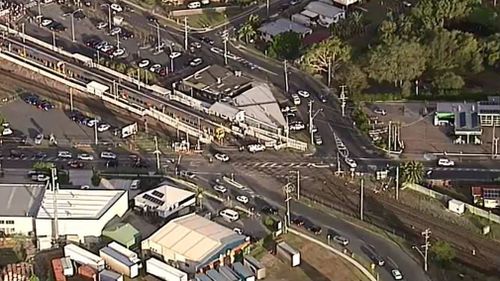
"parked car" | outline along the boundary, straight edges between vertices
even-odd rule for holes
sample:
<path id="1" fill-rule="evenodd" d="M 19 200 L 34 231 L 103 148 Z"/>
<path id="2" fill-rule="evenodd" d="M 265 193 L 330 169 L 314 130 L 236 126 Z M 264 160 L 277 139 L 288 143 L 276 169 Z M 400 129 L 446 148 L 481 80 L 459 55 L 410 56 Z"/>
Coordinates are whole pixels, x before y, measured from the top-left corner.
<path id="1" fill-rule="evenodd" d="M 260 152 L 265 151 L 266 148 L 265 145 L 257 143 L 255 144 L 251 144 L 247 146 L 248 151 L 252 153 Z"/>
<path id="2" fill-rule="evenodd" d="M 162 65 L 157 63 L 153 65 L 149 68 L 149 71 L 156 73 L 159 72 L 162 67 Z"/>
<path id="3" fill-rule="evenodd" d="M 140 182 L 140 180 L 138 179 L 134 180 L 133 180 L 130 186 L 131 191 L 132 190 L 134 190 L 138 189 Z"/>
<path id="4" fill-rule="evenodd" d="M 374 113 L 384 116 L 387 114 L 386 110 L 378 107 L 376 107 L 373 111 Z"/>
<path id="5" fill-rule="evenodd" d="M 118 157 L 117 156 L 115 153 L 107 151 L 103 151 L 102 153 L 101 151 L 100 158 L 103 159 L 110 159 L 114 160 Z"/>
<path id="6" fill-rule="evenodd" d="M 314 225 L 311 224 L 306 227 L 307 230 L 316 235 L 317 235 L 321 234 L 322 230 L 321 227 Z"/>
<path id="7" fill-rule="evenodd" d="M 180 172 L 180 176 L 190 179 L 194 179 L 196 176 L 193 172 L 185 170 L 181 171 Z"/>
<path id="8" fill-rule="evenodd" d="M 214 158 L 222 162 L 228 162 L 230 159 L 228 155 L 221 153 L 216 153 L 214 156 Z"/>
<path id="9" fill-rule="evenodd" d="M 299 226 L 303 226 L 305 223 L 305 219 L 303 217 L 297 216 L 299 217 L 292 217 L 290 221 L 293 224 Z"/>
<path id="10" fill-rule="evenodd" d="M 10 149 L 10 157 L 16 159 L 24 158 L 25 154 L 19 150 L 12 149 L 11 151 Z"/>
<path id="11" fill-rule="evenodd" d="M 111 127 L 110 125 L 105 123 L 101 123 L 100 125 L 99 123 L 97 130 L 100 132 L 104 132 L 110 129 Z"/>
<path id="12" fill-rule="evenodd" d="M 46 27 L 47 27 L 53 23 L 53 20 L 49 18 L 43 17 L 41 20 L 41 26 Z"/>
<path id="13" fill-rule="evenodd" d="M 103 29 L 107 27 L 108 25 L 108 23 L 106 22 L 98 22 L 96 26 L 96 28 L 100 30 L 101 29 Z"/>
<path id="14" fill-rule="evenodd" d="M 344 160 L 346 164 L 350 167 L 354 169 L 355 168 L 359 165 L 352 159 L 348 157 L 347 156 Z"/>
<path id="15" fill-rule="evenodd" d="M 202 58 L 198 57 L 190 61 L 190 63 L 189 63 L 191 67 L 195 67 L 201 65 L 203 62 Z"/>
<path id="16" fill-rule="evenodd" d="M 71 168 L 76 169 L 80 169 L 84 167 L 85 165 L 84 163 L 79 161 L 73 160 L 72 160 L 68 162 L 68 166 Z"/>
<path id="17" fill-rule="evenodd" d="M 110 34 L 111 36 L 115 36 L 120 33 L 121 33 L 121 27 L 115 27 L 111 29 Z"/>
<path id="18" fill-rule="evenodd" d="M 401 272 L 397 269 L 392 269 L 391 272 L 391 274 L 395 280 L 403 280 L 403 276 Z"/>
<path id="19" fill-rule="evenodd" d="M 314 143 L 317 145 L 322 145 L 323 143 L 322 137 L 318 134 L 314 134 Z"/>
<path id="20" fill-rule="evenodd" d="M 296 105 L 297 106 L 301 104 L 301 102 L 300 98 L 297 94 L 293 94 L 291 95 L 294 105 Z"/>
<path id="21" fill-rule="evenodd" d="M 183 54 L 180 52 L 175 51 L 171 53 L 170 52 L 169 57 L 170 59 L 174 59 L 179 57 Z"/>
<path id="22" fill-rule="evenodd" d="M 213 186 L 213 189 L 218 192 L 223 193 L 227 192 L 227 188 L 226 187 L 222 185 L 217 184 Z"/>
<path id="23" fill-rule="evenodd" d="M 349 240 L 346 238 L 340 235 L 335 235 L 333 238 L 334 241 L 343 246 L 347 246 L 349 244 Z"/>
<path id="24" fill-rule="evenodd" d="M 151 62 L 149 62 L 151 61 L 147 59 L 143 59 L 138 63 L 138 67 L 141 68 L 145 68 L 149 66 Z"/>
<path id="25" fill-rule="evenodd" d="M 72 158 L 72 156 L 71 152 L 67 151 L 58 151 L 58 153 L 57 157 L 62 158 Z"/>
<path id="26" fill-rule="evenodd" d="M 305 125 L 301 122 L 298 121 L 290 123 L 289 128 L 292 131 L 298 131 L 303 130 L 305 129 Z"/>
<path id="27" fill-rule="evenodd" d="M 43 141 L 44 136 L 42 135 L 44 134 L 37 134 L 37 135 L 34 140 L 34 142 L 36 145 L 40 145 Z"/>
<path id="28" fill-rule="evenodd" d="M 123 10 L 122 6 L 116 3 L 112 3 L 110 7 L 113 11 L 118 13 L 123 11 Z"/>
<path id="29" fill-rule="evenodd" d="M 13 134 L 13 132 L 11 128 L 7 127 L 3 129 L 2 132 L 2 136 L 8 136 Z"/>
<path id="30" fill-rule="evenodd" d="M 308 91 L 302 90 L 298 90 L 297 92 L 297 96 L 298 94 L 299 96 L 304 98 L 308 98 L 310 97 L 310 93 Z"/>
<path id="31" fill-rule="evenodd" d="M 90 154 L 84 153 L 82 153 L 77 155 L 77 159 L 87 161 L 92 161 L 94 160 L 94 156 Z"/>
<path id="32" fill-rule="evenodd" d="M 247 204 L 249 202 L 249 198 L 248 197 L 243 195 L 238 195 L 240 196 L 236 196 L 236 200 L 239 202 L 243 204 Z"/>
<path id="33" fill-rule="evenodd" d="M 447 167 L 451 167 L 455 166 L 455 162 L 452 160 L 445 158 L 440 158 L 437 163 L 439 167 L 440 166 Z"/>

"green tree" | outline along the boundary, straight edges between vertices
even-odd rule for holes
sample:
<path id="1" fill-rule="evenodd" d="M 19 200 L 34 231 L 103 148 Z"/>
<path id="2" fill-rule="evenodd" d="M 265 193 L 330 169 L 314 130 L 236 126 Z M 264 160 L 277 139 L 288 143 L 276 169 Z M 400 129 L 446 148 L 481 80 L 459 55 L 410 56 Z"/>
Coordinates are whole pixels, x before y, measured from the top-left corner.
<path id="1" fill-rule="evenodd" d="M 292 31 L 289 31 L 278 35 L 273 38 L 273 42 L 268 46 L 268 55 L 275 58 L 290 60 L 296 59 L 299 55 L 302 42 L 299 34 Z"/>
<path id="2" fill-rule="evenodd" d="M 332 76 L 333 76 L 340 66 L 344 63 L 350 60 L 351 54 L 351 48 L 337 37 L 333 37 L 318 44 L 314 44 L 302 58 L 301 65 L 303 69 L 312 74 L 328 74 L 329 66 Z"/>
<path id="3" fill-rule="evenodd" d="M 237 32 L 238 34 L 238 39 L 240 40 L 244 39 L 245 43 L 249 43 L 251 39 L 253 39 L 256 35 L 257 34 L 256 30 L 253 25 L 248 22 L 244 23 Z"/>
<path id="4" fill-rule="evenodd" d="M 495 67 L 500 65 L 500 33 L 496 33 L 496 34 L 490 36 L 481 42 L 481 47 L 485 62 L 490 66 L 491 66 Z"/>
<path id="5" fill-rule="evenodd" d="M 434 78 L 432 82 L 433 87 L 437 89 L 438 90 L 440 94 L 452 93 L 456 93 L 456 92 L 464 87 L 465 83 L 462 77 L 452 72 L 446 72 Z"/>
<path id="6" fill-rule="evenodd" d="M 115 66 L 115 70 L 121 73 L 125 73 L 126 69 L 127 69 L 127 65 L 123 63 L 117 63 Z"/>
<path id="7" fill-rule="evenodd" d="M 388 44 L 397 37 L 396 33 L 397 29 L 397 23 L 391 20 L 385 20 L 379 25 L 378 29 L 379 37 L 381 41 Z"/>
<path id="8" fill-rule="evenodd" d="M 422 181 L 424 173 L 424 167 L 422 163 L 417 161 L 411 161 L 404 163 L 401 167 L 401 181 L 404 183 L 414 184 L 415 183 L 419 183 Z"/>
<path id="9" fill-rule="evenodd" d="M 424 28 L 432 30 L 437 27 L 443 27 L 452 20 L 461 19 L 468 16 L 476 5 L 480 4 L 480 0 L 421 0 L 412 11 L 413 16 L 419 21 Z"/>
<path id="10" fill-rule="evenodd" d="M 437 262 L 440 266 L 445 267 L 449 265 L 455 258 L 456 257 L 456 253 L 455 251 L 449 243 L 445 241 L 437 241 L 431 246 L 430 250 L 431 258 Z"/>
<path id="11" fill-rule="evenodd" d="M 420 77 L 426 68 L 427 53 L 421 44 L 416 42 L 406 41 L 399 39 L 395 39 L 389 44 L 381 44 L 372 49 L 369 55 L 367 71 L 369 73 L 369 77 L 379 82 L 392 82 L 396 86 L 403 86 L 403 82 L 415 80 L 416 78 Z"/>
<path id="12" fill-rule="evenodd" d="M 347 86 L 350 94 L 359 94 L 369 86 L 368 81 L 367 74 L 362 70 L 360 66 L 352 63 L 347 63 L 341 67 L 339 71 L 337 76 L 337 80 L 341 83 Z"/>
<path id="13" fill-rule="evenodd" d="M 32 167 L 34 171 L 40 171 L 49 172 L 51 168 L 53 168 L 55 166 L 54 163 L 50 162 L 35 162 Z"/>

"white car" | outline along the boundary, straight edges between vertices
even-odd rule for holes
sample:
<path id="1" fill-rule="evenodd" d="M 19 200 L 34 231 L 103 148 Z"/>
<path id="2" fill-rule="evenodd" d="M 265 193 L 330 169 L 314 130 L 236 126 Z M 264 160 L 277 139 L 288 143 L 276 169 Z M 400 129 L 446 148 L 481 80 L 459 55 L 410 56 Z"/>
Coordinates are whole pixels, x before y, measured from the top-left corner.
<path id="1" fill-rule="evenodd" d="M 62 158 L 72 158 L 72 154 L 68 151 L 60 151 L 59 150 L 58 155 L 57 157 Z"/>
<path id="2" fill-rule="evenodd" d="M 150 63 L 150 60 L 146 59 L 141 60 L 138 64 L 138 67 L 141 68 L 145 68 L 150 65 L 151 61 Z"/>
<path id="3" fill-rule="evenodd" d="M 138 189 L 140 182 L 140 180 L 136 179 L 137 180 L 133 180 L 130 186 L 130 189 L 133 190 L 134 190 Z"/>
<path id="4" fill-rule="evenodd" d="M 104 22 L 99 22 L 96 26 L 99 30 L 107 27 L 108 25 L 108 23 Z"/>
<path id="5" fill-rule="evenodd" d="M 350 167 L 352 168 L 356 168 L 357 167 L 357 163 L 352 159 L 350 158 L 346 158 L 344 159 L 346 164 Z"/>
<path id="6" fill-rule="evenodd" d="M 305 125 L 303 123 L 299 122 L 294 122 L 289 125 L 289 129 L 292 131 L 299 131 L 305 129 Z"/>
<path id="7" fill-rule="evenodd" d="M 121 33 L 121 27 L 113 27 L 115 28 L 111 29 L 110 34 L 112 36 L 114 36 L 120 33 Z"/>
<path id="8" fill-rule="evenodd" d="M 82 153 L 77 155 L 77 159 L 86 161 L 90 161 L 94 160 L 94 159 L 93 155 L 91 155 L 86 153 Z"/>
<path id="9" fill-rule="evenodd" d="M 247 146 L 249 152 L 253 153 L 265 151 L 266 147 L 264 146 L 266 145 L 260 144 L 256 143 L 258 144 L 251 144 Z"/>
<path id="10" fill-rule="evenodd" d="M 86 125 L 89 127 L 93 127 L 97 125 L 99 122 L 97 119 L 94 119 L 87 121 Z"/>
<path id="11" fill-rule="evenodd" d="M 402 280 L 403 278 L 403 276 L 401 272 L 397 269 L 392 269 L 391 272 L 392 275 L 395 280 Z"/>
<path id="12" fill-rule="evenodd" d="M 34 180 L 38 182 L 45 182 L 49 180 L 50 178 L 49 176 L 42 174 L 38 174 Z"/>
<path id="13" fill-rule="evenodd" d="M 411 3 L 407 1 L 403 1 L 402 4 L 406 7 L 412 7 L 412 3 Z"/>
<path id="14" fill-rule="evenodd" d="M 83 190 L 87 190 L 91 188 L 90 187 L 89 185 L 81 185 L 81 187 L 79 187 Z"/>
<path id="15" fill-rule="evenodd" d="M 105 123 L 99 124 L 97 131 L 98 130 L 100 132 L 104 132 L 110 129 L 112 127 L 108 124 Z"/>
<path id="16" fill-rule="evenodd" d="M 123 48 L 118 48 L 113 52 L 112 56 L 115 57 L 120 57 L 124 55 L 125 53 L 125 49 Z"/>
<path id="17" fill-rule="evenodd" d="M 191 43 L 190 45 L 195 48 L 198 49 L 200 49 L 202 46 L 200 42 L 191 42 Z"/>
<path id="18" fill-rule="evenodd" d="M 103 46 L 99 49 L 101 52 L 107 53 L 113 49 L 115 47 L 112 45 L 108 44 Z"/>
<path id="19" fill-rule="evenodd" d="M 179 57 L 183 54 L 181 52 L 177 52 L 175 51 L 171 53 L 170 53 L 169 57 L 172 59 L 174 59 Z"/>
<path id="20" fill-rule="evenodd" d="M 315 134 L 314 137 L 314 141 L 316 145 L 322 145 L 323 143 L 322 137 L 318 134 Z"/>
<path id="21" fill-rule="evenodd" d="M 307 91 L 303 90 L 299 90 L 298 89 L 297 94 L 300 96 L 304 98 L 308 98 L 310 97 L 310 93 Z"/>
<path id="22" fill-rule="evenodd" d="M 48 18 L 44 18 L 43 20 L 42 18 L 41 25 L 44 27 L 46 27 L 53 23 L 53 20 Z"/>
<path id="23" fill-rule="evenodd" d="M 115 153 L 107 151 L 103 151 L 105 152 L 101 152 L 100 157 L 100 158 L 105 159 L 111 159 L 113 160 L 117 158 L 117 155 Z"/>
<path id="24" fill-rule="evenodd" d="M 440 158 L 438 161 L 438 166 L 449 167 L 453 167 L 455 164 L 456 163 L 452 160 L 445 158 Z"/>
<path id="25" fill-rule="evenodd" d="M 221 153 L 217 153 L 214 155 L 215 159 L 216 159 L 222 162 L 228 162 L 229 160 L 229 156 L 225 154 Z"/>
<path id="26" fill-rule="evenodd" d="M 187 7 L 190 9 L 196 9 L 201 7 L 201 3 L 197 1 L 193 2 L 188 3 Z"/>
<path id="27" fill-rule="evenodd" d="M 216 185 L 213 186 L 213 189 L 218 192 L 223 193 L 227 192 L 227 188 L 225 186 L 216 184 Z"/>
<path id="28" fill-rule="evenodd" d="M 191 67 L 195 67 L 201 65 L 203 62 L 202 58 L 198 57 L 190 61 L 190 65 Z"/>
<path id="29" fill-rule="evenodd" d="M 238 234 L 241 235 L 243 235 L 243 233 L 241 229 L 239 228 L 234 228 L 233 231 Z"/>
<path id="30" fill-rule="evenodd" d="M 300 98 L 297 94 L 293 94 L 291 95 L 294 105 L 296 105 L 297 106 L 301 104 L 301 102 Z"/>
<path id="31" fill-rule="evenodd" d="M 12 129 L 7 127 L 8 128 L 4 128 L 2 132 L 2 135 L 5 136 L 12 135 L 13 133 Z"/>
<path id="32" fill-rule="evenodd" d="M 241 203 L 243 204 L 247 204 L 249 201 L 248 197 L 243 195 L 240 195 L 236 197 L 236 200 Z"/>
<path id="33" fill-rule="evenodd" d="M 373 112 L 377 114 L 379 114 L 383 116 L 385 116 L 387 113 L 385 109 L 379 108 L 378 107 L 374 109 Z"/>
<path id="34" fill-rule="evenodd" d="M 160 64 L 155 64 L 153 65 L 149 68 L 149 72 L 150 71 L 155 73 L 160 71 L 162 67 L 162 65 Z"/>
<path id="35" fill-rule="evenodd" d="M 111 9 L 112 10 L 118 13 L 123 11 L 123 10 L 122 6 L 118 5 L 120 4 L 114 3 L 110 5 Z"/>
<path id="36" fill-rule="evenodd" d="M 349 244 L 349 240 L 346 238 L 342 236 L 338 235 L 337 235 L 333 237 L 333 240 L 341 245 L 346 246 Z"/>
<path id="37" fill-rule="evenodd" d="M 34 142 L 36 145 L 40 145 L 42 142 L 44 137 L 43 134 L 39 134 L 35 137 Z"/>

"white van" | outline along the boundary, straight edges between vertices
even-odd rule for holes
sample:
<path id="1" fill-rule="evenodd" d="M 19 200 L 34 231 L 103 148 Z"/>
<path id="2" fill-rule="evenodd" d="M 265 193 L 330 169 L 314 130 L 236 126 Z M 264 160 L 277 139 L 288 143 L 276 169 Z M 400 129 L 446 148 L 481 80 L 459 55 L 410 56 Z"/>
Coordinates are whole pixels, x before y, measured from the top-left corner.
<path id="1" fill-rule="evenodd" d="M 239 219 L 239 214 L 237 211 L 230 209 L 225 209 L 219 212 L 220 216 L 227 220 L 231 222 L 235 221 Z"/>
<path id="2" fill-rule="evenodd" d="M 187 7 L 190 9 L 194 9 L 201 8 L 201 3 L 197 1 L 193 2 L 188 3 Z"/>

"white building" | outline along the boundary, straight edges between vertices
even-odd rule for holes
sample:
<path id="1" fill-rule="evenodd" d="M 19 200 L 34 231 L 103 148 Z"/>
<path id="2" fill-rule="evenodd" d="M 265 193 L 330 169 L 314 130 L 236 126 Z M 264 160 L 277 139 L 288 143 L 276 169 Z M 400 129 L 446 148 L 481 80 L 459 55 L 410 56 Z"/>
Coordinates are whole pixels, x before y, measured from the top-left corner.
<path id="1" fill-rule="evenodd" d="M 344 10 L 333 6 L 327 3 L 320 1 L 313 1 L 308 4 L 305 8 L 305 10 L 313 13 L 318 15 L 317 23 L 324 27 L 328 27 L 332 24 L 339 22 L 341 20 L 345 19 L 346 15 Z"/>
<path id="2" fill-rule="evenodd" d="M 291 31 L 299 34 L 303 37 L 307 35 L 312 33 L 311 29 L 302 25 L 287 19 L 280 18 L 275 21 L 263 24 L 258 30 L 261 34 L 261 38 L 265 41 L 272 41 L 275 36 Z"/>
<path id="3" fill-rule="evenodd" d="M 195 205 L 196 201 L 196 194 L 192 192 L 165 184 L 137 195 L 134 199 L 135 207 L 144 211 L 155 212 L 160 216 L 166 218 L 187 207 Z"/>

